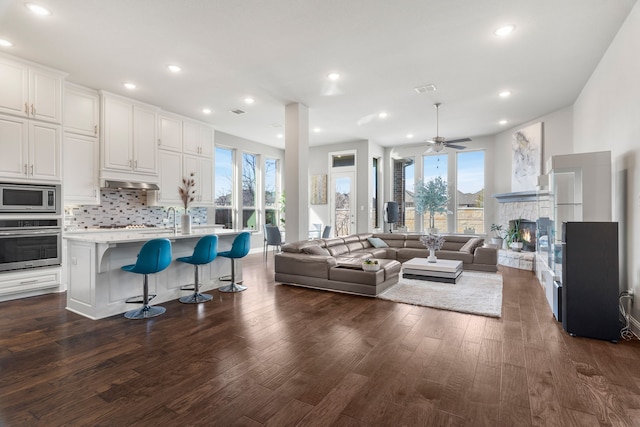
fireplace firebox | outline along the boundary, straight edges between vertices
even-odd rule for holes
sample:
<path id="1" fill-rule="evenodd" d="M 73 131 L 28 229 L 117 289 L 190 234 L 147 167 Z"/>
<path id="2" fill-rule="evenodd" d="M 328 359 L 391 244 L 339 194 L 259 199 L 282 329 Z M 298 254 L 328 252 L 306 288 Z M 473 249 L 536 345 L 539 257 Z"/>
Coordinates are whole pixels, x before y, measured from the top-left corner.
<path id="1" fill-rule="evenodd" d="M 522 238 L 523 246 L 522 251 L 535 252 L 536 250 L 536 223 L 537 222 L 523 219 L 517 220 L 509 220 L 509 229 L 513 229 L 517 223 L 518 225 L 518 229 Z"/>

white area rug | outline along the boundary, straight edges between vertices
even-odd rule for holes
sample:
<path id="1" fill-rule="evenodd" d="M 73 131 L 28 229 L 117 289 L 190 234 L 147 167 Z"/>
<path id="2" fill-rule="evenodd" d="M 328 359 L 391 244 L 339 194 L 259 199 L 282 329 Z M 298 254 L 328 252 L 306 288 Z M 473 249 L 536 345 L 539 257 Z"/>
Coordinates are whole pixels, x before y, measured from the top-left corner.
<path id="1" fill-rule="evenodd" d="M 452 284 L 412 279 L 406 279 L 401 276 L 398 284 L 393 286 L 377 296 L 382 299 L 409 304 L 493 317 L 501 317 L 502 293 L 502 276 L 497 273 L 489 273 L 464 271 L 456 284 Z"/>

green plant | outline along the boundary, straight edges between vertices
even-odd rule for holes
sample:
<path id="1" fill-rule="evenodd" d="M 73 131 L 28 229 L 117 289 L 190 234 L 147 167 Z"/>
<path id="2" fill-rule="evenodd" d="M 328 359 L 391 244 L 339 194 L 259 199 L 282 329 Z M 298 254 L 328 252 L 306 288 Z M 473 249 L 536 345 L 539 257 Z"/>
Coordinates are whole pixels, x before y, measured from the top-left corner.
<path id="1" fill-rule="evenodd" d="M 281 194 L 279 201 L 280 221 L 280 222 L 284 228 L 285 224 L 285 220 L 284 216 L 285 214 L 286 200 L 286 196 L 284 190 Z"/>
<path id="2" fill-rule="evenodd" d="M 374 259 L 373 259 L 368 258 L 363 261 L 364 264 L 373 265 L 378 264 L 378 260 Z"/>
<path id="3" fill-rule="evenodd" d="M 419 180 L 416 183 L 414 198 L 415 204 L 415 209 L 418 214 L 422 214 L 429 213 L 429 220 L 430 228 L 435 228 L 435 214 L 451 213 L 447 209 L 449 198 L 447 184 L 440 176 L 438 176 L 425 183 Z"/>
<path id="4" fill-rule="evenodd" d="M 520 223 L 521 219 L 520 219 L 513 221 L 512 227 L 507 231 L 506 239 L 509 246 L 512 244 L 510 243 L 518 242 L 522 242 L 522 231 L 520 228 Z"/>
<path id="5" fill-rule="evenodd" d="M 502 229 L 503 229 L 502 225 L 494 224 L 492 224 L 490 228 L 490 230 L 494 232 L 496 238 L 503 238 L 503 234 Z"/>

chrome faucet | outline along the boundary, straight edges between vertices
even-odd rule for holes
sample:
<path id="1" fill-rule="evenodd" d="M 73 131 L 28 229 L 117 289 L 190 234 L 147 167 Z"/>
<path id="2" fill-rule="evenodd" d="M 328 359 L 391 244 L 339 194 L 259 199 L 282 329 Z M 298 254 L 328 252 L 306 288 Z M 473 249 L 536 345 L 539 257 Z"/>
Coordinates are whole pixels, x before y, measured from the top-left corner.
<path id="1" fill-rule="evenodd" d="M 173 226 L 174 234 L 177 234 L 177 218 L 176 211 L 175 207 L 169 207 L 167 210 L 167 220 L 169 217 L 169 213 L 172 209 L 173 211 L 173 220 L 174 224 Z"/>

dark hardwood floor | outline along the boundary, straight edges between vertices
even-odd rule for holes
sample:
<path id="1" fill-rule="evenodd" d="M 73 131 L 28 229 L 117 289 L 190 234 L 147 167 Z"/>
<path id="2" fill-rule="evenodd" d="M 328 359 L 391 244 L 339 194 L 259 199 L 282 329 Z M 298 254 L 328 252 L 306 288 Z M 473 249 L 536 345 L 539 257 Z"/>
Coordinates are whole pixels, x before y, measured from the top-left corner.
<path id="1" fill-rule="evenodd" d="M 250 255 L 244 263 L 245 284 L 250 289 L 237 295 L 213 291 L 214 301 L 198 305 L 185 305 L 175 301 L 163 304 L 168 313 L 149 321 L 128 320 L 119 315 L 96 322 L 66 311 L 64 293 L 0 303 L 0 426 L 123 426 L 258 425 L 415 426 L 513 426 L 546 425 L 555 426 L 640 425 L 640 341 L 614 343 L 567 336 L 553 318 L 533 273 L 504 268 L 503 318 L 497 319 L 418 307 L 374 299 L 274 284 L 272 257 L 267 267 L 260 255 Z"/>

